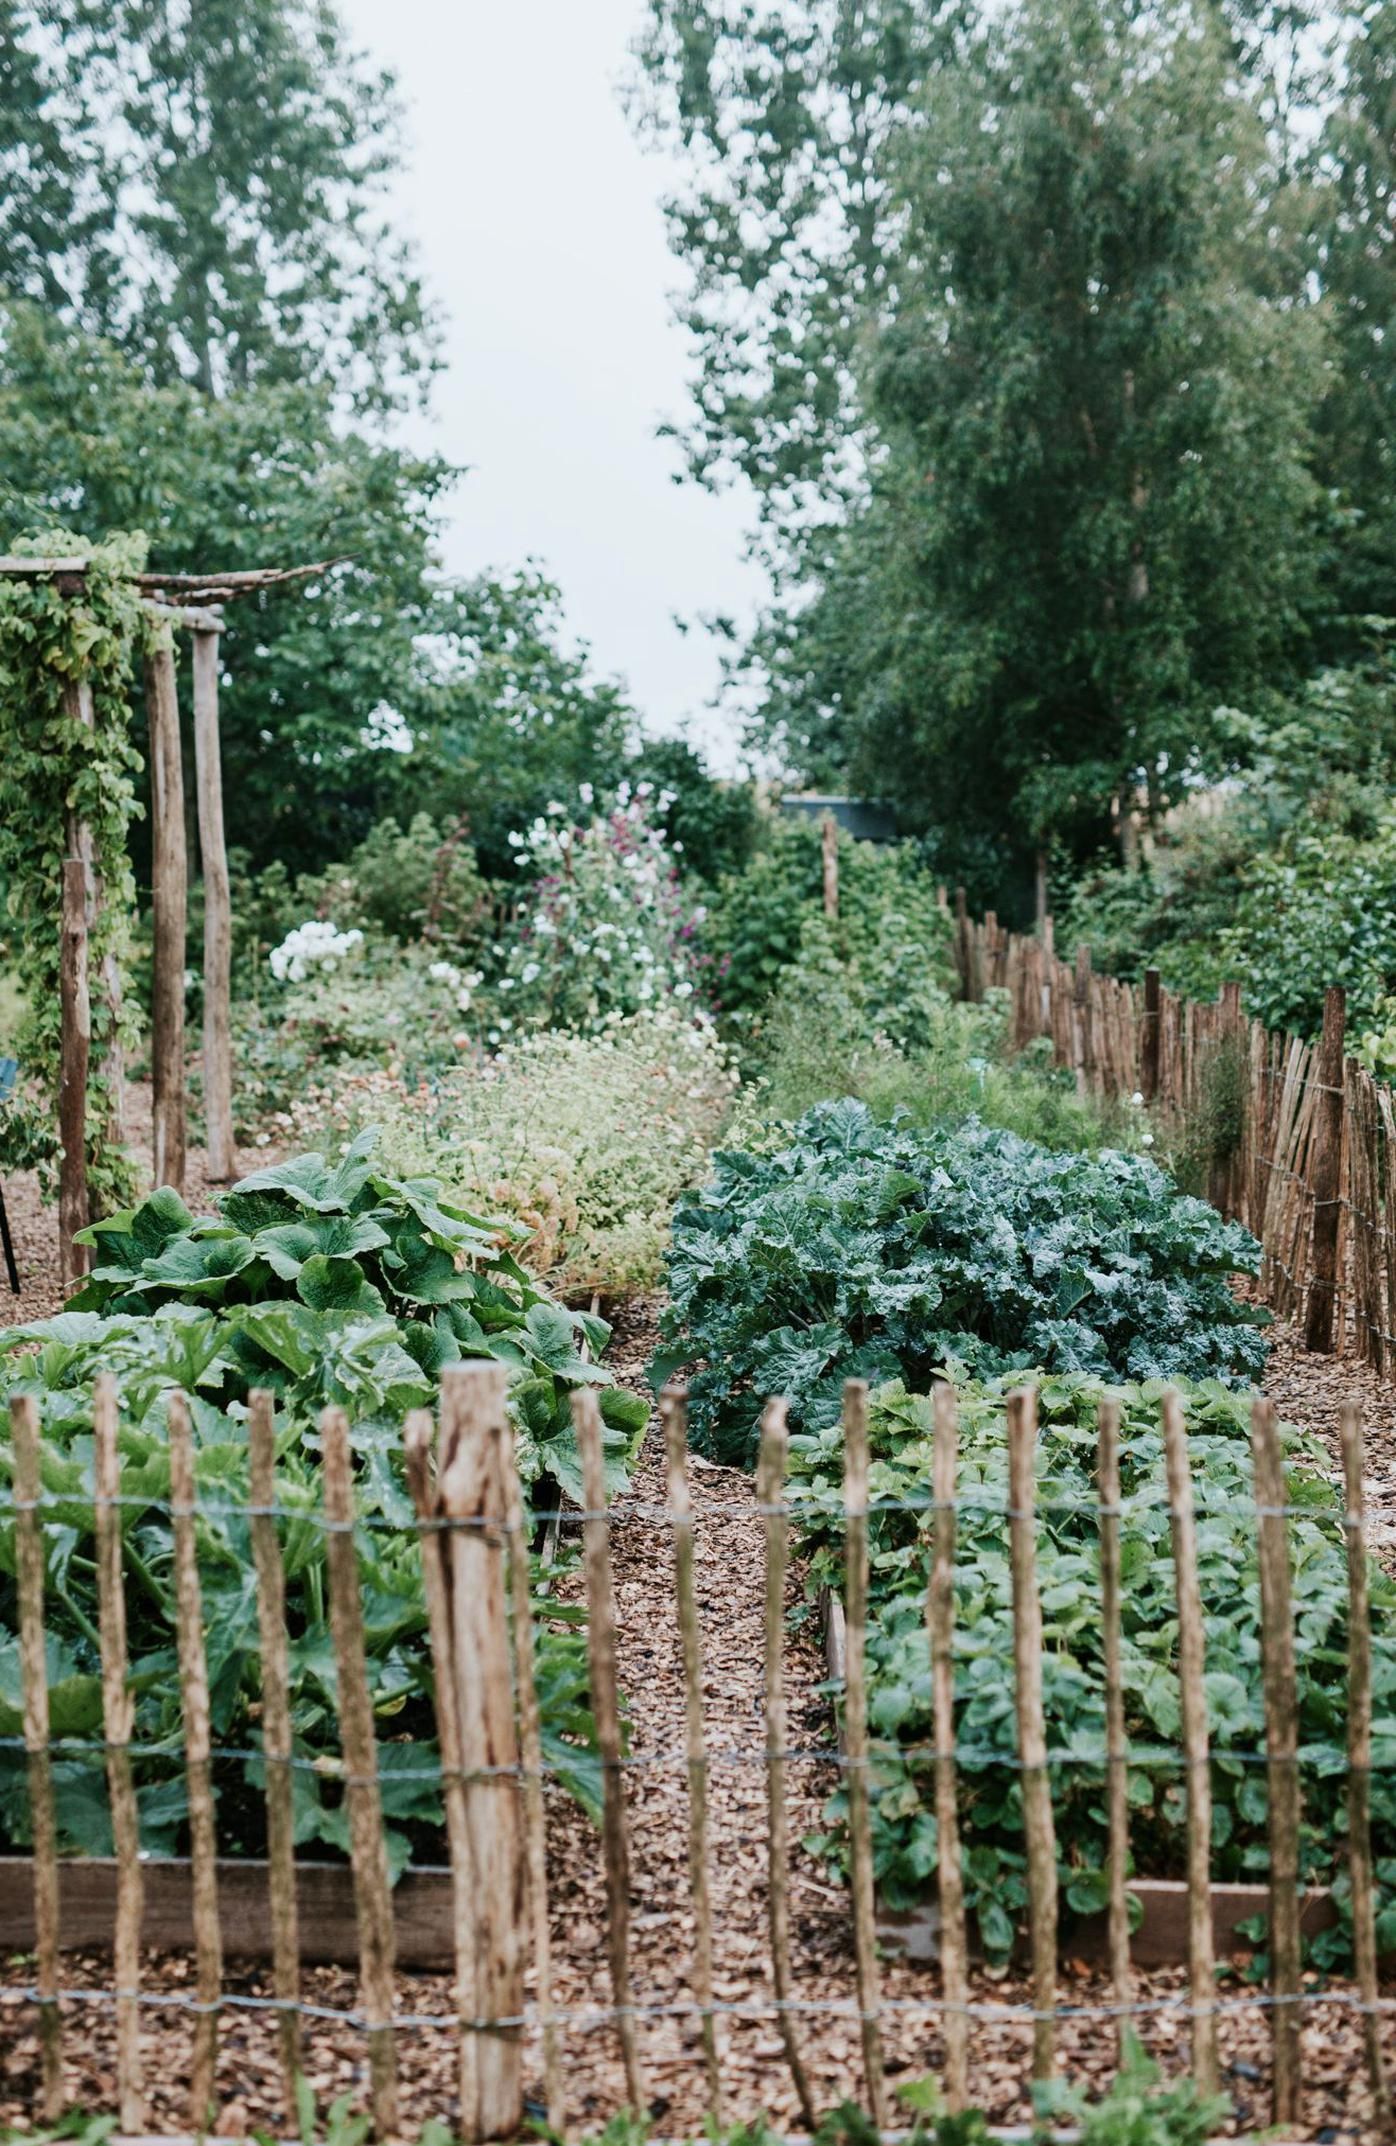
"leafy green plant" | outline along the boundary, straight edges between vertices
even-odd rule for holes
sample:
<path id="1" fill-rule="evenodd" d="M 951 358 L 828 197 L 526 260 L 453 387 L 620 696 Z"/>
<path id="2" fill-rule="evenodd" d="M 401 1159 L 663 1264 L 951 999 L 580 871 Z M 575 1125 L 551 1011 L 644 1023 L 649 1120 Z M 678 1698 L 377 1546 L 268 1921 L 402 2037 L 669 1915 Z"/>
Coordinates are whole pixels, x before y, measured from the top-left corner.
<path id="1" fill-rule="evenodd" d="M 181 1717 L 172 1646 L 175 1615 L 166 1402 L 172 1385 L 189 1394 L 196 1444 L 200 1555 L 223 1840 L 245 1853 L 261 1852 L 263 1819 L 257 1721 L 260 1674 L 245 1421 L 248 1390 L 267 1386 L 278 1404 L 278 1500 L 284 1512 L 298 1839 L 346 1848 L 318 1468 L 320 1407 L 340 1402 L 352 1421 L 371 1693 L 376 1714 L 392 1727 L 378 1758 L 392 1862 L 439 1851 L 441 1807 L 419 1545 L 401 1460 L 401 1421 L 408 1408 L 430 1402 L 441 1367 L 464 1358 L 491 1358 L 506 1366 L 520 1472 L 529 1483 L 546 1473 L 570 1496 L 582 1490 L 567 1395 L 583 1382 L 600 1388 L 611 1486 L 617 1485 L 649 1411 L 577 1350 L 580 1335 L 599 1353 L 609 1333 L 604 1323 L 557 1307 L 500 1242 L 501 1229 L 457 1206 L 428 1179 L 393 1179 L 373 1164 L 371 1133 L 334 1163 L 312 1154 L 258 1173 L 222 1196 L 215 1214 L 195 1220 L 168 1189 L 88 1232 L 97 1261 L 72 1310 L 0 1336 L 1 1389 L 34 1396 L 42 1423 L 53 1732 L 86 1747 L 57 1761 L 58 1817 L 63 1840 L 86 1853 L 108 1853 L 109 1827 L 102 1773 L 90 1394 L 99 1369 L 118 1383 L 123 1532 L 143 1837 L 151 1850 L 172 1851 L 185 1824 Z M 590 1809 L 597 1805 L 584 1643 L 568 1610 L 550 1601 L 540 1639 L 540 1688 L 549 1758 Z M 17 1736 L 21 1717 L 13 1518 L 0 1521 L 0 1738 Z M 0 1827 L 22 1844 L 29 1819 L 22 1755 L 0 1752 Z"/>
<path id="2" fill-rule="evenodd" d="M 759 1025 L 787 970 L 806 956 L 847 965 L 885 1026 L 898 1036 L 928 985 L 947 990 L 952 980 L 949 919 L 936 901 L 936 886 L 913 843 L 880 845 L 841 836 L 839 843 L 839 917 L 832 926 L 822 916 L 822 835 L 813 823 L 770 816 L 762 829 L 761 846 L 744 869 L 720 882 L 702 927 L 702 946 L 711 963 L 715 997 L 730 1025 L 743 1037 Z"/>
<path id="3" fill-rule="evenodd" d="M 987 1952 L 1002 1958 L 1012 1945 L 1027 1899 L 1012 1675 L 1012 1613 L 1004 1395 L 1011 1382 L 960 1380 L 955 1676 L 966 1895 Z M 937 1857 L 932 1760 L 935 1744 L 925 1610 L 931 1524 L 932 1416 L 930 1401 L 893 1384 L 875 1396 L 871 1417 L 869 1715 L 874 1743 L 872 1808 L 877 1879 L 890 1905 L 909 1905 L 932 1886 Z M 1044 1616 L 1044 1697 L 1063 1905 L 1072 1913 L 1095 1913 L 1106 1904 L 1105 1726 L 1095 1461 L 1101 1379 L 1071 1373 L 1039 1382 L 1038 1565 Z M 1245 1400 L 1212 1381 L 1183 1390 L 1199 1518 L 1199 1566 L 1206 1621 L 1206 1688 L 1213 1759 L 1213 1873 L 1220 1880 L 1262 1881 L 1269 1866 L 1256 1540 Z M 1123 1663 L 1130 1753 L 1129 1800 L 1135 1874 L 1174 1878 L 1184 1867 L 1186 1801 L 1176 1666 L 1176 1599 L 1157 1381 L 1113 1389 L 1122 1407 Z M 1287 1429 L 1289 1526 L 1294 1575 L 1304 1808 L 1301 1861 L 1307 1883 L 1340 1882 L 1346 1854 L 1346 1554 L 1340 1495 L 1325 1478 L 1319 1443 Z M 842 1433 L 832 1426 L 791 1439 L 791 1491 L 812 1601 L 823 1587 L 843 1589 Z M 1379 1861 L 1396 1857 L 1396 1580 L 1371 1566 L 1376 1726 L 1372 1776 L 1374 1833 Z M 844 1859 L 843 1795 L 833 1798 L 820 1851 Z M 1381 1916 L 1381 1944 L 1396 1946 L 1396 1909 L 1389 1894 Z M 1317 1940 L 1317 1958 L 1331 1965 L 1345 1945 L 1340 1931 Z"/>
<path id="4" fill-rule="evenodd" d="M 1263 1314 L 1236 1301 L 1229 1278 L 1258 1267 L 1259 1249 L 1246 1232 L 1177 1190 L 1143 1157 L 1059 1155 L 971 1120 L 959 1127 L 878 1126 L 864 1106 L 845 1100 L 810 1111 L 776 1154 L 720 1153 L 712 1184 L 682 1200 L 675 1215 L 661 1370 L 700 1361 L 690 1388 L 690 1422 L 700 1447 L 730 1460 L 750 1457 L 760 1406 L 769 1394 L 789 1395 L 793 1426 L 818 1430 L 836 1418 L 845 1377 L 902 1378 L 915 1385 L 952 1359 L 983 1375 L 1028 1366 L 1132 1377 L 1208 1375 L 1247 1380 L 1264 1364 Z"/>
<path id="5" fill-rule="evenodd" d="M 320 1409 L 330 1402 L 345 1405 L 386 1489 L 389 1451 L 407 1409 L 429 1402 L 443 1366 L 467 1358 L 491 1358 L 507 1366 L 521 1473 L 526 1482 L 545 1472 L 569 1495 L 580 1499 L 581 1476 L 567 1395 L 583 1383 L 599 1388 L 613 1475 L 619 1476 L 646 1417 L 642 1402 L 614 1387 L 607 1371 L 577 1353 L 582 1336 L 599 1355 L 610 1333 L 604 1322 L 556 1305 L 509 1249 L 511 1227 L 467 1211 L 426 1178 L 397 1179 L 374 1165 L 377 1129 L 369 1128 L 335 1161 L 311 1153 L 256 1173 L 219 1197 L 214 1214 L 195 1218 L 168 1187 L 85 1233 L 96 1255 L 91 1273 L 62 1315 L 0 1334 L 8 1390 L 34 1390 L 45 1412 L 65 1421 L 88 1412 L 90 1383 L 100 1368 L 116 1373 L 131 1422 L 140 1424 L 162 1408 L 165 1387 L 181 1384 L 214 1419 L 243 1407 L 253 1386 L 272 1390 L 299 1435 L 313 1444 Z"/>
<path id="6" fill-rule="evenodd" d="M 109 1138 L 111 1103 L 103 1070 L 107 1052 L 133 1043 L 132 1010 L 95 981 L 129 966 L 136 895 L 126 840 L 136 806 L 133 776 L 140 763 L 130 736 L 129 682 L 132 663 L 149 631 L 131 575 L 145 563 L 144 537 L 115 535 L 96 547 L 68 529 L 50 529 L 8 545 L 10 551 L 51 556 L 83 554 L 89 560 L 81 597 L 68 597 L 49 576 L 0 582 L 0 874 L 12 923 L 9 957 L 22 988 L 25 1012 L 17 1049 L 30 1073 L 57 1098 L 60 1053 L 59 920 L 69 815 L 77 813 L 90 830 L 93 868 L 104 894 L 89 935 L 89 959 L 93 976 L 93 1074 L 87 1094 L 88 1190 L 98 1213 L 130 1197 L 135 1182 L 129 1157 Z M 91 689 L 92 721 L 81 721 L 65 702 L 66 687 L 81 676 Z"/>
<path id="7" fill-rule="evenodd" d="M 0 1097 L 0 1174 L 30 1170 L 38 1172 L 42 1191 L 51 1190 L 55 1162 L 60 1151 L 51 1111 L 32 1094 L 17 1089 Z"/>

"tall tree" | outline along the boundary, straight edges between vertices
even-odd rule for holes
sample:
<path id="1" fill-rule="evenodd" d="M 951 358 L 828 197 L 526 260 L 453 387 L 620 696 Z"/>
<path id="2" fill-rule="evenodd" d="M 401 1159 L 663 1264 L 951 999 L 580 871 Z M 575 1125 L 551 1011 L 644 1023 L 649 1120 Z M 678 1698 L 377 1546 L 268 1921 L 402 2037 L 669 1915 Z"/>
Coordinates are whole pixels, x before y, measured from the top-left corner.
<path id="1" fill-rule="evenodd" d="M 1342 88 L 1320 140 L 1316 162 L 1322 188 L 1313 229 L 1313 269 L 1320 282 L 1336 358 L 1320 419 L 1319 471 L 1338 510 L 1330 580 L 1338 614 L 1377 614 L 1396 619 L 1396 230 L 1396 15 L 1388 5 L 1369 6 L 1347 45 Z"/>
<path id="2" fill-rule="evenodd" d="M 437 459 L 415 457 L 338 425 L 326 389 L 272 384 L 212 399 L 184 380 L 152 388 L 133 359 L 28 307 L 0 314 L 0 523 L 12 532 L 63 518 L 96 538 L 113 529 L 143 529 L 154 568 L 198 570 L 351 555 L 329 575 L 228 605 L 221 703 L 229 837 L 259 862 L 283 855 L 305 870 L 346 853 L 383 813 L 430 810 L 451 821 L 464 814 L 497 869 L 507 860 L 506 831 L 563 789 L 616 779 L 634 721 L 622 695 L 564 646 L 557 594 L 536 573 L 450 584 L 434 570 L 441 500 L 455 473 Z"/>
<path id="3" fill-rule="evenodd" d="M 330 0 L 5 0 L 0 89 L 0 193 L 12 206 L 0 219 L 0 290 L 59 308 L 70 324 L 120 340 L 161 384 L 184 378 L 212 394 L 286 381 L 330 383 L 338 399 L 358 410 L 382 409 L 431 372 L 433 327 L 407 248 L 393 236 L 382 213 L 382 192 L 398 161 L 396 96 L 392 79 L 355 56 Z"/>
<path id="4" fill-rule="evenodd" d="M 651 0 L 632 106 L 645 135 L 679 156 L 683 177 L 666 205 L 672 246 L 690 274 L 678 314 L 692 337 L 697 361 L 692 420 L 681 432 L 691 474 L 716 486 L 737 472 L 756 489 L 768 559 L 777 572 L 801 559 L 805 533 L 825 527 L 862 483 L 861 413 L 853 364 L 860 333 L 886 290 L 886 258 L 893 225 L 884 154 L 925 77 L 951 50 L 975 0 L 778 0 L 758 8 L 744 0 Z"/>
<path id="5" fill-rule="evenodd" d="M 1198 756 L 1212 706 L 1243 693 L 1292 657 L 1302 631 L 1314 494 L 1305 464 L 1322 355 L 1313 320 L 1262 295 L 1268 147 L 1210 8 L 1182 4 L 1162 12 L 1115 0 L 1033 0 L 989 22 L 925 100 L 893 159 L 899 240 L 887 271 L 894 298 L 870 348 L 865 388 L 879 443 L 868 494 L 828 562 L 813 610 L 798 609 L 771 650 L 779 681 L 771 716 L 851 764 L 869 788 L 894 787 L 921 817 L 954 815 L 1037 839 L 1053 824 L 1096 839 L 1116 798 L 1143 784 L 1161 801 Z"/>

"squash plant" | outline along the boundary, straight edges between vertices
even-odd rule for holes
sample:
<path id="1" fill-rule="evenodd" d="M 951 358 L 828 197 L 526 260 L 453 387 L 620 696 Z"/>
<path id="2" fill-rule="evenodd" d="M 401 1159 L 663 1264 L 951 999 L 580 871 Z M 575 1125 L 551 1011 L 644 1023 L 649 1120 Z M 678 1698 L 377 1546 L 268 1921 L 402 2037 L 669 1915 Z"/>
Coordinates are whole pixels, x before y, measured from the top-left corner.
<path id="1" fill-rule="evenodd" d="M 0 1336 L 0 1395 L 31 1393 L 41 1413 L 53 1734 L 74 1740 L 55 1767 L 62 1843 L 86 1853 L 107 1853 L 95 1575 L 91 1390 L 97 1372 L 111 1370 L 119 1386 L 124 1545 L 143 1840 L 154 1853 L 175 1847 L 186 1815 L 176 1661 L 166 1397 L 172 1385 L 189 1393 L 201 1500 L 200 1541 L 222 1836 L 229 1850 L 258 1853 L 262 1845 L 255 1578 L 248 1528 L 247 1392 L 269 1386 L 278 1401 L 278 1499 L 284 1507 L 299 1840 L 345 1846 L 318 1471 L 318 1411 L 332 1401 L 347 1408 L 357 1466 L 366 1631 L 391 1858 L 398 1868 L 412 1852 L 439 1853 L 440 1792 L 418 1542 L 401 1463 L 401 1422 L 409 1407 L 431 1403 L 442 1366 L 469 1356 L 505 1363 L 522 1475 L 578 1497 L 581 1475 L 567 1397 L 583 1381 L 600 1389 L 610 1483 L 619 1485 L 648 1412 L 577 1351 L 581 1335 L 599 1352 L 610 1329 L 553 1303 L 507 1250 L 508 1229 L 458 1208 L 428 1179 L 394 1179 L 374 1167 L 371 1131 L 336 1161 L 310 1154 L 256 1173 L 222 1196 L 213 1215 L 195 1219 L 169 1189 L 88 1231 L 97 1261 L 71 1310 Z M 540 1639 L 539 1680 L 550 1757 L 588 1808 L 598 1806 L 583 1640 L 551 1601 Z M 22 1754 L 13 1513 L 0 1507 L 0 1834 L 22 1845 L 28 1824 Z"/>
<path id="2" fill-rule="evenodd" d="M 1012 1620 L 1004 1393 L 1017 1382 L 960 1380 L 955 1676 L 966 1897 L 987 1953 L 1002 1958 L 1011 1946 L 1027 1900 L 1012 1668 Z M 931 1687 L 925 1616 L 931 1528 L 932 1404 L 895 1383 L 875 1396 L 871 1424 L 869 1722 L 875 1740 L 872 1807 L 878 1883 L 891 1905 L 907 1905 L 933 1890 L 936 1864 Z M 1038 1562 L 1044 1619 L 1044 1696 L 1063 1909 L 1091 1913 L 1106 1905 L 1105 1727 L 1095 1466 L 1097 1409 L 1105 1383 L 1081 1373 L 1044 1378 L 1039 1385 Z M 1256 1546 L 1246 1401 L 1212 1380 L 1183 1390 L 1197 1501 L 1199 1566 L 1206 1621 L 1206 1687 L 1213 1755 L 1213 1874 L 1220 1880 L 1263 1882 L 1269 1862 Z M 1112 1388 L 1121 1402 L 1123 1637 L 1133 1858 L 1137 1874 L 1176 1878 L 1184 1873 L 1186 1790 L 1179 1735 L 1174 1578 L 1159 1408 L 1162 1382 Z M 1297 1638 L 1303 1804 L 1302 1876 L 1345 1895 L 1346 1554 L 1340 1496 L 1323 1475 L 1318 1442 L 1287 1429 L 1289 1522 Z M 1384 1949 L 1396 1949 L 1396 1582 L 1373 1565 L 1373 1831 L 1383 1902 L 1379 1933 Z M 840 1430 L 830 1427 L 792 1439 L 791 1482 L 810 1591 L 843 1589 Z M 816 1849 L 843 1860 L 843 1794 L 833 1797 Z M 1341 1929 L 1315 1940 L 1318 1959 L 1333 1961 L 1345 1942 Z"/>

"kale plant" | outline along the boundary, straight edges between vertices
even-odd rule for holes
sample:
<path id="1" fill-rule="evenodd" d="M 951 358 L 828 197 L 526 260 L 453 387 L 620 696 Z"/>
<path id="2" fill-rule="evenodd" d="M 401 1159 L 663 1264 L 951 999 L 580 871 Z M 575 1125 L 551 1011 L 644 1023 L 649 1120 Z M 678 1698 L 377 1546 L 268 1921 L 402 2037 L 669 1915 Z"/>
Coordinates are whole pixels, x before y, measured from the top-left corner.
<path id="1" fill-rule="evenodd" d="M 690 1421 L 699 1448 L 726 1460 L 749 1461 L 765 1396 L 787 1394 L 794 1429 L 819 1430 L 837 1418 L 845 1377 L 924 1385 L 934 1370 L 952 1361 L 983 1377 L 1028 1367 L 1136 1379 L 1210 1376 L 1245 1384 L 1264 1367 L 1263 1313 L 1237 1301 L 1230 1278 L 1258 1268 L 1259 1248 L 1246 1231 L 1177 1189 L 1147 1158 L 1110 1151 L 1090 1156 L 1056 1153 L 972 1119 L 957 1127 L 880 1126 L 861 1103 L 822 1104 L 799 1122 L 780 1153 L 718 1155 L 713 1183 L 680 1202 L 668 1268 L 672 1298 L 656 1373 L 699 1362 L 690 1387 Z"/>

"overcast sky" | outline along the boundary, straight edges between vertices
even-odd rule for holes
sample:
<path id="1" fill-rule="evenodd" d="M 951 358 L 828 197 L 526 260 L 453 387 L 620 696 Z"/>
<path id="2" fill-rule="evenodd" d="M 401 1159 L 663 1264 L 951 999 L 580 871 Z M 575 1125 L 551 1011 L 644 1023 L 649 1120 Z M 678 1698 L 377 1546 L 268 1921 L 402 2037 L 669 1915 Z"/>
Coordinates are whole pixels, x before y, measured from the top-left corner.
<path id="1" fill-rule="evenodd" d="M 735 722 L 703 711 L 718 683 L 717 653 L 699 614 L 751 615 L 761 584 L 742 556 L 747 503 L 674 483 L 679 451 L 654 435 L 660 419 L 685 413 L 686 339 L 671 319 L 668 298 L 680 272 L 667 250 L 658 202 L 666 184 L 663 162 L 637 146 L 616 95 L 643 0 L 339 0 L 354 41 L 396 72 L 408 105 L 409 168 L 397 186 L 396 221 L 417 243 L 428 286 L 447 311 L 446 360 L 428 438 L 455 463 L 471 465 L 453 503 L 445 563 L 457 573 L 539 559 L 562 588 L 570 627 L 591 645 L 596 669 L 625 679 L 650 731 L 677 732 L 693 721 L 695 737 L 724 768 L 735 764 Z M 685 636 L 674 614 L 694 622 Z"/>

